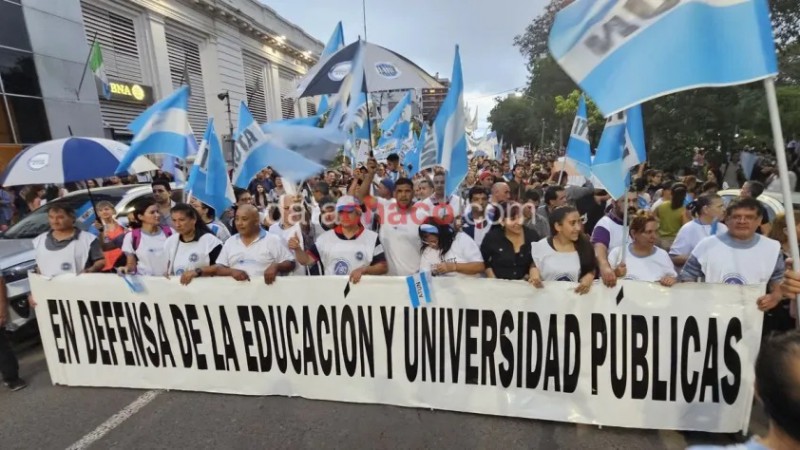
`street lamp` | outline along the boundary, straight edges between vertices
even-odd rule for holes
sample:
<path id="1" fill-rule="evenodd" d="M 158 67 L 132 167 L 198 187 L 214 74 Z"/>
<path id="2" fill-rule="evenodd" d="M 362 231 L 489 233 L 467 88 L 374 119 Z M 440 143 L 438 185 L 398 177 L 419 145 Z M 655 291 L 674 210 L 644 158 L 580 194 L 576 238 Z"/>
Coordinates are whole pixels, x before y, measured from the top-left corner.
<path id="1" fill-rule="evenodd" d="M 228 123 L 229 127 L 229 133 L 227 141 L 230 149 L 231 161 L 233 161 L 234 144 L 232 120 L 231 111 L 230 96 L 229 91 L 225 91 L 218 94 L 217 97 L 220 101 L 226 101 Z"/>

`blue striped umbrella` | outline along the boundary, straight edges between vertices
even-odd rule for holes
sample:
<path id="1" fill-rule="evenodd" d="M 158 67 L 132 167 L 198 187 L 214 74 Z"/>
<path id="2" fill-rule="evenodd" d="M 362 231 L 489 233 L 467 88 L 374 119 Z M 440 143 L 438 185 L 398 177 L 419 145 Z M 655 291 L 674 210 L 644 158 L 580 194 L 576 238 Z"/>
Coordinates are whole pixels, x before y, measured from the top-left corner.
<path id="1" fill-rule="evenodd" d="M 128 150 L 128 145 L 107 139 L 72 137 L 49 141 L 29 147 L 12 159 L 0 178 L 0 185 L 7 186 L 38 184 L 61 184 L 113 176 L 121 160 Z M 159 168 L 145 157 L 139 157 L 130 168 L 131 174 L 153 171 Z"/>

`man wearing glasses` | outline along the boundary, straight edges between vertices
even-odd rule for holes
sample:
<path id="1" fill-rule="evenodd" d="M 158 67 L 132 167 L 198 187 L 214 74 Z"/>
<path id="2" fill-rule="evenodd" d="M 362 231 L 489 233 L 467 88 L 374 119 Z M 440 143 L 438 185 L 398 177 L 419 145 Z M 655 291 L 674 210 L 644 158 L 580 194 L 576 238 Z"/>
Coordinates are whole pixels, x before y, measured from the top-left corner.
<path id="1" fill-rule="evenodd" d="M 769 284 L 769 293 L 758 298 L 757 303 L 759 310 L 768 311 L 778 306 L 782 298 L 780 288 L 785 269 L 785 265 L 779 242 L 755 234 L 761 223 L 761 210 L 759 202 L 753 198 L 740 198 L 729 205 L 726 212 L 727 232 L 705 238 L 695 247 L 680 274 L 679 280 L 683 282 L 702 281 L 708 283 L 715 283 L 745 285 Z"/>

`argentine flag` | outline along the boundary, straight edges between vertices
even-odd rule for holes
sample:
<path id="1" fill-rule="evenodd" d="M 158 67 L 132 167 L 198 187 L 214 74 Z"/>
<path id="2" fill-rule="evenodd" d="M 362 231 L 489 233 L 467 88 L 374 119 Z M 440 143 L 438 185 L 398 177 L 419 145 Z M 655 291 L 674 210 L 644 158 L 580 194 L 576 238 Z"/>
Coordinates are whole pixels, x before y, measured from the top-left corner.
<path id="1" fill-rule="evenodd" d="M 637 106 L 627 111 L 615 114 L 608 118 L 599 146 L 592 165 L 592 175 L 609 193 L 615 200 L 624 195 L 630 182 L 630 171 L 634 166 L 645 160 L 644 137 L 641 118 L 641 108 Z"/>
<path id="2" fill-rule="evenodd" d="M 437 138 L 435 132 L 435 128 L 431 128 L 426 124 L 424 124 L 417 145 L 419 156 L 418 167 L 414 168 L 413 174 L 409 173 L 412 176 L 423 170 L 434 167 L 439 163 L 438 152 L 439 154 L 439 147 Z"/>
<path id="3" fill-rule="evenodd" d="M 463 89 L 464 88 L 460 55 L 458 46 L 456 46 L 451 86 L 435 120 L 430 135 L 434 136 L 438 144 L 438 162 L 447 171 L 445 183 L 445 195 L 449 196 L 456 192 L 466 176 L 468 171 L 468 162 L 466 133 L 465 129 L 466 123 Z"/>
<path id="4" fill-rule="evenodd" d="M 401 123 L 409 123 L 411 116 L 411 91 L 408 91 L 401 101 L 395 106 L 386 118 L 381 125 L 381 129 L 384 133 L 392 131 Z"/>
<path id="5" fill-rule="evenodd" d="M 340 50 L 345 46 L 342 22 L 340 21 L 337 25 L 321 55 L 320 62 L 328 58 Z M 317 108 L 317 114 L 323 114 L 327 112 L 329 107 L 329 100 L 327 95 L 322 95 Z"/>
<path id="6" fill-rule="evenodd" d="M 407 277 L 406 278 L 407 287 L 411 304 L 415 309 L 423 303 L 431 303 L 432 299 L 430 286 L 432 283 L 432 277 L 430 272 L 419 272 Z"/>
<path id="7" fill-rule="evenodd" d="M 292 183 L 297 184 L 324 170 L 324 166 L 311 161 L 298 153 L 288 149 L 283 143 L 284 139 L 281 135 L 285 133 L 295 134 L 302 131 L 304 127 L 298 126 L 289 126 L 274 129 L 273 133 L 264 133 L 254 118 L 244 102 L 240 106 L 238 129 L 234 154 L 234 170 L 232 179 L 235 186 L 246 189 L 253 178 L 262 170 L 270 166 L 284 178 Z"/>
<path id="8" fill-rule="evenodd" d="M 588 138 L 589 134 L 589 125 L 585 98 L 582 94 L 579 101 L 578 111 L 575 117 L 566 152 L 566 157 L 586 179 L 591 179 L 591 168 L 592 164 L 590 143 Z"/>
<path id="9" fill-rule="evenodd" d="M 127 172 L 137 157 L 154 154 L 163 154 L 185 160 L 190 149 L 189 140 L 191 130 L 187 116 L 187 110 L 189 95 L 189 86 L 183 86 L 167 97 L 149 108 L 127 126 L 135 134 L 129 149 L 121 161 L 116 171 L 118 174 Z"/>
<path id="10" fill-rule="evenodd" d="M 227 168 L 219 141 L 214 131 L 213 119 L 209 119 L 206 131 L 189 175 L 189 179 L 185 189 L 194 197 L 214 209 L 217 216 L 221 217 L 225 210 L 235 202 L 233 187 L 227 173 Z"/>
<path id="11" fill-rule="evenodd" d="M 591 97 L 606 116 L 622 111 L 651 99 L 679 91 L 707 86 L 723 86 L 747 83 L 776 75 L 778 71 L 774 41 L 767 0 L 662 0 L 658 1 L 576 0 L 557 14 L 549 38 L 549 51 L 568 75 Z"/>

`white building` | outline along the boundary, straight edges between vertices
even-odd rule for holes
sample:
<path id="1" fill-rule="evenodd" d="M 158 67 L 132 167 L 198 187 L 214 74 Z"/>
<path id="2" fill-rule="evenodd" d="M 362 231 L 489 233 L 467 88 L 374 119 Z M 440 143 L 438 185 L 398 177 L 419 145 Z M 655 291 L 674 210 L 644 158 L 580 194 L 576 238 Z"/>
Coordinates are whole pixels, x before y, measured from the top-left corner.
<path id="1" fill-rule="evenodd" d="M 174 90 L 188 73 L 192 91 L 189 112 L 190 122 L 197 137 L 201 137 L 209 117 L 214 117 L 217 134 L 222 138 L 229 134 L 227 99 L 219 99 L 229 93 L 231 126 L 236 127 L 240 102 L 245 99 L 257 121 L 261 122 L 315 114 L 313 102 L 295 99 L 295 81 L 316 62 L 323 47 L 322 43 L 256 0 L 13 0 L 21 4 L 52 138 L 68 136 L 70 128 L 75 135 L 112 137 L 123 140 L 131 137 L 125 126 L 151 104 Z M 101 43 L 106 72 L 112 84 L 112 97 L 109 101 L 98 95 L 98 86 L 88 68 L 80 95 L 76 91 L 94 37 Z"/>

